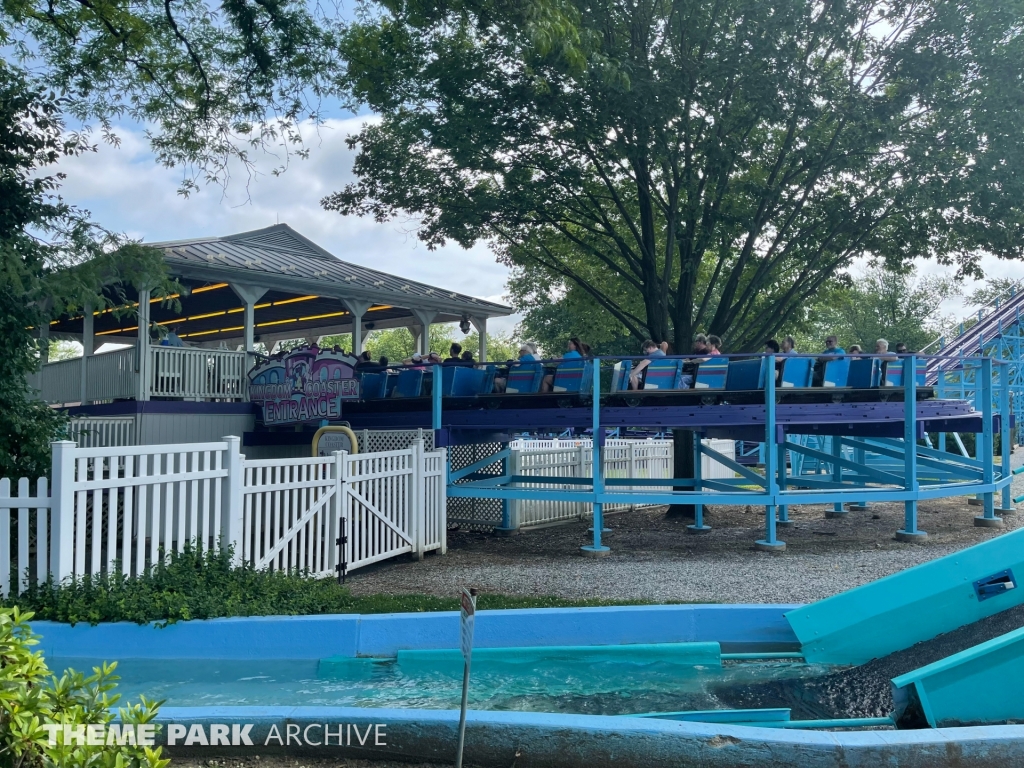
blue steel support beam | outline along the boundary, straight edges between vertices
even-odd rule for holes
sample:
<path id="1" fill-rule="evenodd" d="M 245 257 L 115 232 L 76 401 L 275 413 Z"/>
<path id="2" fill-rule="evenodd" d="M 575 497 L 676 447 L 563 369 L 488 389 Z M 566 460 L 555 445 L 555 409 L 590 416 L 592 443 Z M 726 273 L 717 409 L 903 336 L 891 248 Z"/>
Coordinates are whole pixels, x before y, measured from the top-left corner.
<path id="1" fill-rule="evenodd" d="M 1001 474 L 1003 478 L 1010 477 L 1012 472 L 1010 459 L 1011 435 L 1012 430 L 1009 423 L 1011 411 L 1010 366 L 1009 362 L 1003 362 L 999 367 L 999 382 L 1000 386 L 999 395 Z M 1012 505 L 1010 485 L 1006 485 L 1002 491 L 1001 507 L 997 511 L 1003 514 L 1013 514 L 1015 510 Z"/>
<path id="2" fill-rule="evenodd" d="M 765 538 L 755 542 L 756 548 L 765 551 L 779 552 L 785 549 L 785 542 L 779 541 L 776 536 L 776 507 L 775 500 L 779 487 L 777 472 L 778 459 L 776 426 L 775 399 L 775 355 L 767 355 L 763 361 L 765 404 L 765 439 L 764 464 L 766 492 L 770 500 L 765 509 Z"/>
<path id="3" fill-rule="evenodd" d="M 702 491 L 702 479 L 703 447 L 700 433 L 696 431 L 692 432 L 693 446 L 693 465 L 694 491 Z M 698 503 L 694 505 L 695 513 L 695 523 L 686 527 L 691 533 L 702 533 L 711 530 L 711 527 L 704 525 L 703 518 L 703 503 Z"/>
<path id="4" fill-rule="evenodd" d="M 833 482 L 841 485 L 843 481 L 843 474 L 842 449 L 843 445 L 842 438 L 837 435 L 831 437 L 832 473 Z M 842 517 L 846 515 L 847 511 L 844 507 L 842 501 L 835 501 L 832 513 L 826 513 L 826 517 Z"/>
<path id="5" fill-rule="evenodd" d="M 778 445 L 778 459 L 779 491 L 784 492 L 787 488 L 787 457 L 788 439 L 784 436 L 783 440 Z M 793 524 L 788 515 L 788 505 L 782 504 L 778 506 L 778 514 L 777 525 L 785 527 Z"/>
<path id="6" fill-rule="evenodd" d="M 593 395 L 592 414 L 593 452 L 592 456 L 593 496 L 593 544 L 581 547 L 582 554 L 589 556 L 603 556 L 610 553 L 610 548 L 601 544 L 601 536 L 603 529 L 603 503 L 597 499 L 605 492 L 603 480 L 603 438 L 600 417 L 600 359 L 595 357 L 592 367 L 592 391 Z"/>
<path id="7" fill-rule="evenodd" d="M 904 407 L 904 488 L 913 495 L 904 502 L 905 510 L 904 528 L 896 532 L 896 539 L 900 541 L 914 541 L 924 539 L 928 534 L 917 529 L 917 495 L 920 489 L 917 473 L 917 434 L 916 411 L 916 356 L 910 355 L 903 359 Z"/>
<path id="8" fill-rule="evenodd" d="M 976 391 L 980 399 L 980 409 L 982 413 L 983 431 L 976 439 L 977 444 L 976 453 L 978 459 L 982 462 L 983 472 L 982 482 L 986 485 L 994 484 L 995 474 L 993 452 L 994 448 L 993 415 L 993 358 L 986 357 L 981 359 L 980 384 Z M 995 500 L 992 491 L 980 494 L 984 511 L 982 516 L 975 518 L 975 525 L 981 527 L 1001 527 L 1003 523 L 1002 519 L 995 516 Z"/>

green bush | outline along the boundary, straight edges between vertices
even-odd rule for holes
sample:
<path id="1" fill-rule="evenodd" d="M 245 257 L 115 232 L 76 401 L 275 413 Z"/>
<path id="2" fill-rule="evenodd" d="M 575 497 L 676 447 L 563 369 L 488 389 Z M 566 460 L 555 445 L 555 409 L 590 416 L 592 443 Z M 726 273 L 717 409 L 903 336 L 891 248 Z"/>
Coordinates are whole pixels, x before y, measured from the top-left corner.
<path id="1" fill-rule="evenodd" d="M 91 677 L 69 670 L 58 679 L 48 669 L 41 652 L 30 650 L 39 640 L 31 632 L 27 622 L 33 615 L 14 609 L 0 609 L 0 766 L 15 768 L 41 768 L 46 765 L 66 768 L 122 768 L 135 767 L 164 768 L 170 761 L 161 758 L 161 749 L 130 745 L 63 744 L 63 732 L 46 726 L 106 725 L 119 716 L 121 723 L 135 725 L 151 723 L 157 714 L 157 704 L 142 699 L 140 703 L 118 709 L 116 715 L 113 708 L 120 696 L 111 692 L 116 688 L 115 663 L 96 668 Z M 56 743 L 51 744 L 50 733 L 54 733 Z"/>
<path id="2" fill-rule="evenodd" d="M 69 623 L 129 621 L 138 623 L 161 622 L 235 616 L 336 614 L 341 613 L 379 613 L 458 610 L 458 599 L 418 595 L 383 595 L 355 596 L 333 578 L 312 578 L 301 574 L 261 570 L 246 565 L 232 566 L 230 550 L 200 552 L 188 545 L 182 553 L 174 553 L 137 578 L 127 577 L 118 572 L 69 580 L 60 585 L 49 582 L 33 586 L 21 595 L 9 597 L 3 605 L 15 605 L 34 612 L 37 618 Z M 590 606 L 628 604 L 623 601 L 569 600 L 545 596 L 516 597 L 483 594 L 478 601 L 480 609 Z"/>

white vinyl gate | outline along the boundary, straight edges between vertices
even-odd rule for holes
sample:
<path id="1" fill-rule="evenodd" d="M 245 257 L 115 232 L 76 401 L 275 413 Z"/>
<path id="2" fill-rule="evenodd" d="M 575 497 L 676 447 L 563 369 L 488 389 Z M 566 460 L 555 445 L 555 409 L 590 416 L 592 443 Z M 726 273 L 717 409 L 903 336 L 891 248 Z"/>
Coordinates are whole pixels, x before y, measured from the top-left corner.
<path id="1" fill-rule="evenodd" d="M 220 442 L 155 446 L 80 448 L 70 441 L 53 443 L 52 484 L 41 478 L 33 492 L 27 479 L 19 480 L 15 496 L 9 479 L 0 479 L 0 596 L 51 576 L 56 580 L 117 571 L 138 576 L 167 553 L 192 545 L 202 549 L 231 545 L 235 563 L 247 562 L 256 567 L 333 576 L 339 563 L 338 538 L 346 538 L 342 561 L 350 570 L 406 552 L 446 551 L 445 450 L 425 451 L 421 440 L 404 450 L 354 455 L 339 452 L 330 457 L 247 461 L 241 453 L 239 437 L 229 437 Z"/>

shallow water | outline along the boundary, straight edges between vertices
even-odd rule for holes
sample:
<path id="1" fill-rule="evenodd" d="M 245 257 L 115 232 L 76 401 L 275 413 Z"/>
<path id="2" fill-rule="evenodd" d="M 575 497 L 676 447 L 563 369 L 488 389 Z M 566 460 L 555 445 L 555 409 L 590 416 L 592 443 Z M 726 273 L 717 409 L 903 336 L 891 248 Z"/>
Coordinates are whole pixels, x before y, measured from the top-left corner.
<path id="1" fill-rule="evenodd" d="M 452 709 L 459 707 L 461 692 L 461 670 L 431 670 L 403 668 L 393 660 L 383 661 L 365 660 L 321 670 L 317 661 L 210 661 L 190 660 L 129 660 L 118 663 L 119 691 L 124 698 L 166 699 L 166 706 L 335 706 Z M 826 666 L 783 662 L 725 662 L 722 667 L 690 667 L 670 663 L 614 660 L 591 663 L 542 662 L 528 667 L 483 665 L 472 673 L 469 700 L 471 709 L 533 711 L 609 715 L 667 711 L 729 708 L 729 693 L 737 693 L 757 683 L 818 677 L 834 669 Z M 74 668 L 85 672 L 100 662 L 96 659 L 52 659 L 52 669 Z"/>

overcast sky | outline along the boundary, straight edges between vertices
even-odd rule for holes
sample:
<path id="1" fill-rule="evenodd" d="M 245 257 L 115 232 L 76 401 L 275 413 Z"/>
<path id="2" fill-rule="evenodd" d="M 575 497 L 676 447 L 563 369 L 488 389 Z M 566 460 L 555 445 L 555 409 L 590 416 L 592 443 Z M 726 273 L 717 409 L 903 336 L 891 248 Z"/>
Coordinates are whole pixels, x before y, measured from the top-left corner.
<path id="1" fill-rule="evenodd" d="M 276 164 L 273 158 L 260 158 L 257 167 L 263 173 L 248 182 L 243 174 L 231 179 L 225 190 L 211 185 L 185 199 L 177 193 L 182 172 L 158 166 L 141 131 L 122 127 L 116 132 L 122 141 L 119 147 L 101 145 L 96 153 L 60 161 L 60 169 L 68 174 L 61 193 L 69 202 L 89 210 L 97 222 L 107 228 L 146 242 L 232 234 L 284 222 L 341 259 L 451 290 L 503 303 L 507 271 L 483 243 L 468 251 L 453 243 L 432 252 L 415 236 L 414 223 L 401 221 L 379 224 L 368 218 L 346 217 L 322 209 L 319 200 L 354 179 L 351 171 L 354 153 L 345 146 L 345 137 L 357 131 L 367 118 L 357 117 L 332 121 L 315 132 L 308 130 L 309 160 L 294 159 L 285 173 L 278 176 L 269 174 Z M 488 331 L 512 331 L 518 317 L 491 319 Z"/>
<path id="2" fill-rule="evenodd" d="M 276 163 L 272 157 L 259 160 L 260 175 L 250 180 L 238 175 L 226 187 L 209 186 L 186 199 L 177 194 L 181 172 L 157 166 L 140 130 L 123 127 L 117 131 L 122 143 L 119 147 L 100 145 L 99 152 L 60 161 L 60 169 L 69 175 L 61 192 L 69 202 L 90 210 L 95 220 L 106 227 L 147 242 L 236 233 L 284 222 L 344 260 L 493 301 L 504 302 L 507 272 L 484 243 L 468 251 L 454 244 L 430 252 L 416 237 L 413 222 L 377 223 L 367 218 L 345 217 L 322 209 L 319 202 L 324 195 L 339 189 L 354 178 L 351 171 L 354 153 L 345 146 L 345 137 L 357 131 L 367 117 L 329 121 L 316 132 L 307 129 L 308 160 L 294 159 L 285 173 L 276 177 L 269 173 Z M 988 274 L 1024 278 L 1024 263 L 987 258 L 982 262 Z M 519 317 L 492 320 L 488 330 L 512 331 Z M 960 300 L 950 300 L 942 309 L 959 317 L 971 309 Z M 931 262 L 921 262 L 922 273 L 940 273 L 944 270 Z"/>

